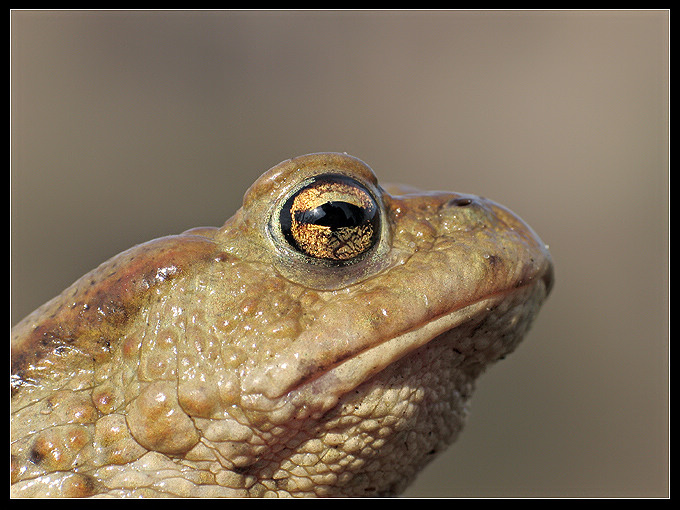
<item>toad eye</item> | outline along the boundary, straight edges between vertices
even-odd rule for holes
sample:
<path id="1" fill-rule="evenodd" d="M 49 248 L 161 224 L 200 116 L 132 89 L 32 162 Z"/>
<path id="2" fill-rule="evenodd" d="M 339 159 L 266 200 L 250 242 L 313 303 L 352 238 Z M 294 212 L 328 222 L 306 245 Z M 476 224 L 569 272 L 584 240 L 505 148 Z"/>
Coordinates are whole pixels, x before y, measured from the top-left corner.
<path id="1" fill-rule="evenodd" d="M 280 213 L 280 224 L 282 233 L 287 243 L 299 252 L 310 257 L 340 263 L 350 261 L 369 251 L 377 242 L 379 231 L 379 208 L 371 194 L 359 183 L 347 177 L 326 175 L 318 177 L 295 192 L 284 204 Z"/>

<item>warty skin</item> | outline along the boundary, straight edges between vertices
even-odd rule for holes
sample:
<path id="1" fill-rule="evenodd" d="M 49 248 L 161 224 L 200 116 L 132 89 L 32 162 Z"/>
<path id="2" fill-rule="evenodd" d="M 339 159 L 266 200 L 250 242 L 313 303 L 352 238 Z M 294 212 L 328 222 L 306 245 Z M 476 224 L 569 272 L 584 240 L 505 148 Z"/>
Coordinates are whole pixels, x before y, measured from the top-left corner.
<path id="1" fill-rule="evenodd" d="M 399 494 L 428 462 L 455 440 L 463 425 L 476 378 L 490 365 L 516 349 L 553 285 L 552 260 L 543 242 L 522 220 L 502 206 L 477 196 L 380 186 L 371 168 L 347 154 L 319 153 L 286 160 L 263 174 L 246 193 L 242 208 L 220 228 L 202 227 L 135 246 L 99 266 L 12 328 L 11 492 L 14 497 L 163 497 L 384 496 Z M 352 212 L 352 219 L 335 219 L 339 210 Z M 306 239 L 314 251 L 304 252 Z M 312 211 L 323 219 L 310 221 Z"/>

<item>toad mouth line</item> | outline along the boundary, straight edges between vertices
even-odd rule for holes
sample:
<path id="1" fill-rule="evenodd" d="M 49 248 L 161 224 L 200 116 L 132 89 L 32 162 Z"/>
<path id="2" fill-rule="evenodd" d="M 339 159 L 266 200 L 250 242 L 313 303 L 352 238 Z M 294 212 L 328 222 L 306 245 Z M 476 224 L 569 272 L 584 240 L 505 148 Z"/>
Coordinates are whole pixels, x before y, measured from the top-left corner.
<path id="1" fill-rule="evenodd" d="M 293 400 L 305 394 L 333 394 L 338 398 L 352 389 L 362 382 L 371 378 L 391 364 L 429 343 L 438 337 L 475 318 L 481 313 L 491 310 L 510 295 L 536 292 L 536 287 L 543 287 L 547 296 L 551 286 L 551 276 L 545 273 L 521 286 L 498 292 L 433 319 L 423 326 L 384 341 L 377 345 L 351 355 L 331 365 L 318 368 L 312 373 L 306 374 L 284 389 L 277 398 L 287 395 Z"/>

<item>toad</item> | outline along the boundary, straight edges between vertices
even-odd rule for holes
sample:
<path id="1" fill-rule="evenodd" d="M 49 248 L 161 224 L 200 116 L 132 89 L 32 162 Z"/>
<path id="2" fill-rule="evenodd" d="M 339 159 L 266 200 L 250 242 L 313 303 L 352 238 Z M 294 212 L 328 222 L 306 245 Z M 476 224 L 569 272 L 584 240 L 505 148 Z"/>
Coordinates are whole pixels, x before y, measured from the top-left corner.
<path id="1" fill-rule="evenodd" d="M 14 497 L 101 496 L 123 497 L 384 496 L 399 494 L 425 465 L 459 436 L 476 379 L 488 366 L 515 350 L 552 287 L 552 261 L 544 244 L 522 220 L 501 205 L 473 195 L 381 186 L 367 164 L 346 154 L 322 152 L 284 161 L 263 174 L 245 194 L 242 208 L 220 228 L 202 227 L 137 245 L 102 264 L 21 321 L 11 330 L 11 492 Z"/>

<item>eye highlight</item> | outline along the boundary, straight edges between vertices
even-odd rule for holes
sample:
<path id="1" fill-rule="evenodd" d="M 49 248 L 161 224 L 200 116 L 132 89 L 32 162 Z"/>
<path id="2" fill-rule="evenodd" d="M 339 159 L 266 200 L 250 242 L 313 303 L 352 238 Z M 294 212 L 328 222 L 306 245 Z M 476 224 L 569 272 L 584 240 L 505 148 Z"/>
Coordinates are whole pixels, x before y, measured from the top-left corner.
<path id="1" fill-rule="evenodd" d="M 324 175 L 318 177 L 298 190 L 284 203 L 280 213 L 280 225 L 282 234 L 289 245 L 299 252 L 312 258 L 341 263 L 353 260 L 370 250 L 377 241 L 379 234 L 379 208 L 371 194 L 358 182 L 343 176 Z"/>

